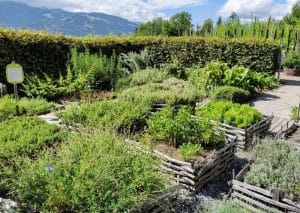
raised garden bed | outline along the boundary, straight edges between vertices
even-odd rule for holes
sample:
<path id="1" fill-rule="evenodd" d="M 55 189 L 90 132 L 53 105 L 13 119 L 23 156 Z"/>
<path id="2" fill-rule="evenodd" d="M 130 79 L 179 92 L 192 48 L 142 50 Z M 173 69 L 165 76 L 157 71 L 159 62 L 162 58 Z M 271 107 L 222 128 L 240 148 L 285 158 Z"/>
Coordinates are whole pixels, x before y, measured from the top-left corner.
<path id="1" fill-rule="evenodd" d="M 240 172 L 240 173 L 235 176 L 232 182 L 232 195 L 233 199 L 237 201 L 240 205 L 256 213 L 258 209 L 269 212 L 279 213 L 284 212 L 300 212 L 300 203 L 296 203 L 283 197 L 283 193 L 278 189 L 274 189 L 270 191 L 263 189 L 259 187 L 248 184 L 243 181 L 245 175 L 250 169 L 250 164 L 247 164 Z"/>
<path id="2" fill-rule="evenodd" d="M 263 116 L 263 118 L 259 121 L 254 124 L 242 129 L 242 128 L 233 127 L 233 126 L 223 123 L 222 123 L 220 128 L 224 131 L 227 136 L 235 136 L 236 138 L 237 148 L 240 149 L 245 150 L 249 148 L 252 144 L 254 138 L 255 137 L 253 136 L 266 134 L 269 129 L 271 125 L 272 120 L 274 116 Z"/>
<path id="3" fill-rule="evenodd" d="M 154 149 L 154 153 L 158 155 L 162 159 L 163 163 L 163 169 L 173 175 L 173 180 L 177 183 L 181 184 L 186 188 L 194 192 L 196 192 L 200 189 L 207 183 L 212 180 L 223 172 L 234 157 L 235 149 L 235 137 L 226 138 L 226 142 L 223 148 L 205 158 L 204 160 L 198 160 L 191 162 L 184 161 L 175 159 L 164 154 Z"/>

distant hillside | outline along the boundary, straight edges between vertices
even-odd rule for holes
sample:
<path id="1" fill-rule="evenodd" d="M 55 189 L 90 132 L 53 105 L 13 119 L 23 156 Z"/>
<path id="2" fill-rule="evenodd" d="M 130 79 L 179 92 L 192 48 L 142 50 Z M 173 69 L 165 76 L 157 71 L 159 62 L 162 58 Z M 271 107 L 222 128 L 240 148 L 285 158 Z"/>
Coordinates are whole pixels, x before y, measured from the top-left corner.
<path id="1" fill-rule="evenodd" d="M 0 1 L 0 26 L 11 27 L 16 29 L 23 28 L 38 30 L 46 30 L 52 33 L 61 33 L 66 35 L 81 36 L 90 34 L 97 35 L 106 35 L 111 33 L 119 35 L 132 33 L 134 31 L 138 24 L 119 17 L 100 13 L 75 13 L 69 12 L 59 9 L 55 9 L 37 8 L 29 6 L 25 4 L 13 2 L 5 1 L 4 2 Z"/>

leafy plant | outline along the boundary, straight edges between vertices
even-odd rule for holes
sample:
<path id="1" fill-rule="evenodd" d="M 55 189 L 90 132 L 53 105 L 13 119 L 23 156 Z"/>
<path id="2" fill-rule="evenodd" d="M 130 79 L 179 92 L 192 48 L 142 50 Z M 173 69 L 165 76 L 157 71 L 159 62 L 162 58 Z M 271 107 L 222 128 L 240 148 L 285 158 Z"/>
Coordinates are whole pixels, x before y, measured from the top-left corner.
<path id="1" fill-rule="evenodd" d="M 193 158 L 194 157 L 201 154 L 203 151 L 203 149 L 201 145 L 199 144 L 186 143 L 184 144 L 180 146 L 179 145 L 179 149 L 185 160 L 188 161 L 192 160 Z"/>
<path id="2" fill-rule="evenodd" d="M 136 72 L 126 77 L 118 79 L 118 80 L 116 84 L 116 90 L 120 91 L 120 90 L 136 86 L 144 85 L 148 83 L 161 83 L 169 77 L 167 73 L 159 70 L 158 69 L 148 68 L 148 69 Z"/>
<path id="3" fill-rule="evenodd" d="M 207 119 L 202 119 L 192 118 L 190 110 L 183 108 L 180 109 L 178 113 L 174 113 L 170 107 L 166 107 L 160 112 L 155 113 L 147 122 L 148 128 L 147 133 L 151 136 L 154 141 L 166 143 L 177 147 L 183 144 L 187 143 L 198 144 L 206 146 L 217 144 L 224 141 L 224 136 L 223 132 L 219 131 L 215 125 Z"/>
<path id="4" fill-rule="evenodd" d="M 300 69 L 300 50 L 296 50 L 298 51 L 290 51 L 287 53 L 286 54 L 283 64 L 283 66 L 286 66 L 287 68 L 294 69 Z"/>
<path id="5" fill-rule="evenodd" d="M 197 107 L 196 110 L 196 115 L 200 117 L 208 118 L 219 122 L 226 123 L 235 127 L 242 128 L 244 128 L 261 120 L 262 116 L 257 110 L 251 107 L 247 104 L 242 104 L 233 103 L 226 101 L 222 101 L 218 102 L 211 102 L 207 103 L 204 107 Z"/>
<path id="6" fill-rule="evenodd" d="M 48 148 L 54 146 L 62 141 L 66 138 L 66 133 L 56 126 L 48 124 L 42 120 L 36 117 L 21 117 L 19 118 L 14 118 L 10 120 L 6 121 L 0 123 L 0 192 L 9 192 L 11 185 L 10 185 L 13 178 L 18 177 L 17 161 L 21 161 L 18 163 L 22 163 L 25 157 L 29 157 L 31 159 L 35 159 L 39 153 Z"/>
<path id="7" fill-rule="evenodd" d="M 216 89 L 213 95 L 213 100 L 218 101 L 224 100 L 225 101 L 231 101 L 237 103 L 245 103 L 249 98 L 250 94 L 248 91 L 241 89 L 237 87 L 227 86 L 221 86 Z"/>
<path id="8" fill-rule="evenodd" d="M 120 98 L 120 99 L 136 103 L 137 104 L 143 103 L 149 105 L 159 103 L 165 103 L 170 105 L 183 104 L 188 104 L 195 105 L 196 101 L 201 100 L 202 96 L 203 96 L 201 92 L 188 82 L 186 81 L 174 78 L 170 78 L 165 80 L 161 83 L 149 83 L 144 85 L 138 86 L 125 90 L 117 96 Z"/>
<path id="9" fill-rule="evenodd" d="M 179 60 L 173 57 L 173 58 L 171 62 L 172 63 L 162 64 L 160 67 L 161 70 L 169 75 L 170 75 L 177 78 L 182 79 L 186 79 L 186 76 L 185 69 L 181 63 L 180 64 Z"/>
<path id="10" fill-rule="evenodd" d="M 154 193 L 164 190 L 167 182 L 165 178 L 160 171 L 160 161 L 156 158 L 148 151 L 142 152 L 135 147 L 125 143 L 118 137 L 110 133 L 97 132 L 91 135 L 83 134 L 77 134 L 72 136 L 55 152 L 49 152 L 42 155 L 35 161 L 28 159 L 23 166 L 19 167 L 19 175 L 15 177 L 12 187 L 12 196 L 19 203 L 22 210 L 37 212 L 127 212 L 135 205 L 145 200 Z"/>
<path id="11" fill-rule="evenodd" d="M 51 102 L 48 102 L 47 100 L 39 98 L 33 99 L 25 98 L 21 98 L 18 103 L 19 108 L 24 109 L 25 113 L 30 114 L 36 113 L 37 112 L 41 112 L 41 111 L 49 109 L 55 106 L 55 103 Z"/>
<path id="12" fill-rule="evenodd" d="M 276 140 L 272 139 L 265 139 L 262 143 L 255 148 L 255 155 L 256 159 L 254 164 L 252 164 L 250 171 L 246 174 L 245 181 L 250 184 L 270 190 L 274 188 L 279 188 L 285 192 L 286 197 L 293 200 L 299 200 L 300 198 L 299 182 L 300 182 L 299 168 L 300 162 L 300 154 L 299 150 L 292 145 L 285 141 Z"/>
<path id="13" fill-rule="evenodd" d="M 84 103 L 78 106 L 74 106 L 67 109 L 63 111 L 56 113 L 62 120 L 65 124 L 73 126 L 79 125 L 101 127 L 110 129 L 114 129 L 120 132 L 128 133 L 142 129 L 144 127 L 146 118 L 149 112 L 149 107 L 142 104 L 137 104 L 126 101 L 118 100 L 104 100 L 104 101 L 88 103 Z"/>
<path id="14" fill-rule="evenodd" d="M 300 119 L 299 115 L 300 117 L 299 107 L 295 106 L 294 105 L 291 109 L 291 119 L 294 120 L 299 120 Z"/>
<path id="15" fill-rule="evenodd" d="M 150 56 L 147 51 L 146 48 L 144 51 L 143 49 L 140 53 L 130 52 L 126 54 L 122 54 L 121 53 L 124 72 L 124 73 L 128 75 L 146 69 L 150 66 Z"/>

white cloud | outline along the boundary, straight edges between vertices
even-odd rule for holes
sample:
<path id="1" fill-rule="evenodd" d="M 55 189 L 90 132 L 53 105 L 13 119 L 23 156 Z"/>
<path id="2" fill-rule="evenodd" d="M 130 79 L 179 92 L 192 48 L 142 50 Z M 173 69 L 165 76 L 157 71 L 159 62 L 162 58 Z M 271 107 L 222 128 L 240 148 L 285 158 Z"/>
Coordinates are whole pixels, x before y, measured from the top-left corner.
<path id="1" fill-rule="evenodd" d="M 57 1 L 49 0 L 14 0 L 16 1 L 25 3 L 34 6 L 40 7 L 55 8 L 59 8 L 70 11 L 83 12 L 101 12 L 118 16 L 134 21 L 147 21 L 157 17 L 164 17 L 165 15 L 162 11 L 165 9 L 175 8 L 179 8 L 187 6 L 193 6 L 200 5 L 206 0 L 61 0 Z"/>
<path id="2" fill-rule="evenodd" d="M 277 19 L 281 18 L 289 12 L 290 12 L 293 6 L 297 1 L 298 0 L 285 0 L 285 2 L 281 3 L 277 3 L 273 0 L 228 0 L 221 8 L 218 12 L 219 15 L 224 17 L 228 17 L 233 11 L 237 13 L 241 19 L 249 19 L 252 13 L 253 13 L 253 15 L 263 19 L 267 18 L 271 15 L 273 17 Z"/>

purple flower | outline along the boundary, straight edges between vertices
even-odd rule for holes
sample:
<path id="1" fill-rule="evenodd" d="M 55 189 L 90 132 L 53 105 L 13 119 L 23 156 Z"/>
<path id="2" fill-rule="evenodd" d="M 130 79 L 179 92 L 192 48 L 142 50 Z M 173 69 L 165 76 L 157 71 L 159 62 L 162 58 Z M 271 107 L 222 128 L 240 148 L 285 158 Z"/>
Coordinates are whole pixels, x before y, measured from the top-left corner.
<path id="1" fill-rule="evenodd" d="M 48 172 L 52 172 L 54 169 L 55 168 L 50 165 L 49 165 L 45 167 L 45 170 Z"/>

